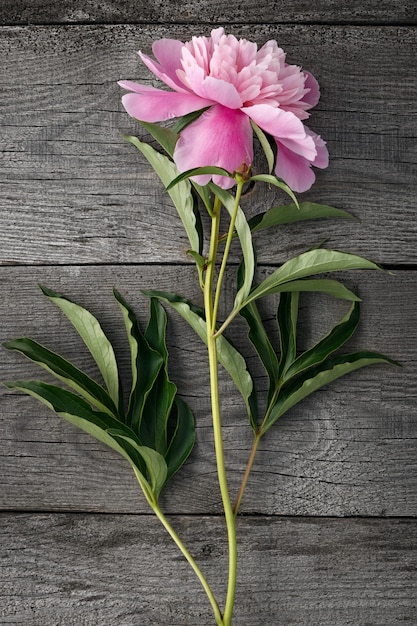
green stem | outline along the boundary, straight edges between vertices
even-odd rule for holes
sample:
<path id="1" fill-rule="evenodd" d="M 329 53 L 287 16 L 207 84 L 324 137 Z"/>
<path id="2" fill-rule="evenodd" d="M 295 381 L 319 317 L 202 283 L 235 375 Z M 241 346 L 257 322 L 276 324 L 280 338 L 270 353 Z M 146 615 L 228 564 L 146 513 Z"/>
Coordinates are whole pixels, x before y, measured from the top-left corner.
<path id="1" fill-rule="evenodd" d="M 213 305 L 213 296 L 215 264 L 217 255 L 221 205 L 216 197 L 213 207 L 212 228 L 204 293 L 204 300 L 207 329 L 207 340 L 209 364 L 212 413 L 214 440 L 218 479 L 223 505 L 227 530 L 229 551 L 229 566 L 227 594 L 223 619 L 224 626 L 230 626 L 233 612 L 236 586 L 237 564 L 236 522 L 231 503 L 227 481 L 224 454 L 220 408 L 218 377 L 218 359 L 216 341 L 214 337 L 216 323 L 220 286 L 218 281 L 214 307 Z M 224 259 L 222 265 L 226 265 Z"/>
<path id="2" fill-rule="evenodd" d="M 237 185 L 234 207 L 230 222 L 228 233 L 218 278 L 216 287 L 216 291 L 213 310 L 213 318 L 216 322 L 218 311 L 222 284 L 227 264 L 227 261 L 231 245 L 235 228 L 236 220 L 238 212 L 240 199 L 245 182 L 242 180 L 238 180 Z M 215 333 L 215 328 L 212 329 Z"/>
<path id="3" fill-rule="evenodd" d="M 161 510 L 158 502 L 148 485 L 139 472 L 135 469 L 135 474 L 144 493 L 146 499 L 151 508 L 171 537 L 194 571 L 204 590 L 211 604 L 217 626 L 225 626 L 220 609 L 213 593 L 206 579 L 201 570 L 192 556 Z"/>
<path id="4" fill-rule="evenodd" d="M 154 512 L 182 553 L 194 571 L 202 586 L 211 604 L 217 626 L 225 626 L 225 624 L 220 609 L 212 591 L 205 577 L 197 564 L 175 531 L 170 524 L 157 503 L 151 505 Z"/>

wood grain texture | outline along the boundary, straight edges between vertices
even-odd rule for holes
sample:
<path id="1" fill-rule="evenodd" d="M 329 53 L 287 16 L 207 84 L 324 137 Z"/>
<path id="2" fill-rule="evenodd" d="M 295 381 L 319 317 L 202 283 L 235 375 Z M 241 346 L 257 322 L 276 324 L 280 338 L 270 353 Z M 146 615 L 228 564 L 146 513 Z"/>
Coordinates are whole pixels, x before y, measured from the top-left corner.
<path id="1" fill-rule="evenodd" d="M 417 508 L 417 370 L 416 191 L 417 13 L 415 0 L 336 0 L 260 2 L 88 0 L 3 0 L 0 4 L 0 73 L 2 130 L 0 144 L 0 341 L 28 334 L 63 354 L 94 376 L 98 374 L 64 317 L 37 290 L 38 282 L 67 294 L 97 314 L 115 346 L 123 378 L 128 378 L 129 360 L 121 315 L 110 293 L 115 284 L 146 321 L 148 303 L 139 290 L 147 287 L 174 290 L 197 301 L 201 298 L 179 219 L 148 164 L 120 138 L 122 133 L 140 134 L 138 126 L 123 112 L 117 82 L 121 78 L 159 85 L 137 59 L 136 50 L 150 51 L 153 40 L 163 36 L 186 40 L 219 25 L 260 44 L 273 37 L 288 53 L 287 60 L 311 70 L 321 83 L 322 97 L 310 125 L 327 140 L 331 158 L 329 169 L 318 173 L 317 183 L 304 198 L 350 210 L 361 222 L 325 221 L 287 227 L 256 237 L 261 278 L 284 260 L 328 238 L 327 246 L 359 253 L 397 269 L 396 275 L 356 273 L 342 276 L 350 287 L 358 283 L 364 301 L 361 326 L 349 346 L 374 348 L 402 361 L 403 368 L 369 367 L 328 386 L 292 410 L 263 439 L 238 521 L 240 570 L 235 626 L 396 626 L 417 624 L 416 530 Z M 0 389 L 0 623 L 37 626 L 210 626 L 213 622 L 206 599 L 191 571 L 148 509 L 127 463 L 28 397 Z M 197 443 L 191 459 L 162 496 L 162 506 L 206 572 L 216 592 L 224 598 L 225 532 L 214 464 L 205 350 L 182 320 L 170 314 L 168 340 L 173 378 L 197 415 Z M 226 455 L 231 491 L 236 493 L 251 443 L 251 433 L 232 383 L 222 374 L 221 387 Z M 303 297 L 300 314 L 300 348 L 307 347 L 345 314 L 346 304 L 311 295 Z M 0 379 L 39 377 L 39 370 L 20 356 L 0 350 Z M 258 184 L 242 201 L 249 216 L 282 202 L 280 195 Z M 247 356 L 259 390 L 265 389 L 266 381 L 247 340 L 243 323 L 235 323 L 231 337 Z M 261 306 L 274 345 L 278 345 L 275 323 L 276 298 Z M 230 288 L 221 302 L 222 315 L 231 307 Z M 235 279 L 232 267 L 225 286 Z M 255 167 L 264 168 L 258 152 Z"/>
<path id="2" fill-rule="evenodd" d="M 2 624 L 84 626 L 196 626 L 212 626 L 213 621 L 204 594 L 156 520 L 145 516 L 69 515 L 21 515 L 3 514 L 1 518 L 3 536 L 1 570 L 5 582 L 0 591 Z M 238 525 L 241 571 L 238 581 L 236 624 L 247 626 L 258 624 L 278 626 L 391 626 L 417 623 L 415 570 L 417 566 L 416 522 L 412 520 L 358 520 L 262 518 L 241 518 Z M 225 584 L 219 571 L 226 559 L 223 550 L 224 530 L 222 521 L 212 517 L 182 517 L 171 519 L 180 535 L 188 542 L 216 592 L 223 597 Z"/>
<path id="3" fill-rule="evenodd" d="M 337 0 L 318 0 L 313 3 L 303 0 L 294 0 L 290 3 L 279 0 L 270 1 L 262 0 L 256 4 L 233 0 L 226 3 L 216 0 L 194 1 L 158 0 L 132 1 L 134 0 L 62 0 L 58 3 L 51 0 L 33 0 L 29 2 L 22 0 L 3 0 L 0 7 L 0 22 L 4 24 L 41 24 L 89 22 L 108 23 L 201 23 L 218 24 L 234 22 L 239 23 L 283 23 L 288 22 L 351 23 L 417 23 L 416 4 L 411 0 L 369 0 L 362 2 L 355 0 L 347 0 L 342 3 Z"/>
<path id="4" fill-rule="evenodd" d="M 140 129 L 122 110 L 117 79 L 126 78 L 150 82 L 150 73 L 139 61 L 134 51 L 140 48 L 149 52 L 153 39 L 164 36 L 187 39 L 197 30 L 207 32 L 206 26 L 105 26 L 2 27 L 0 49 L 3 61 L 1 74 L 3 128 L 0 151 L 2 184 L 0 188 L 0 264 L 132 263 L 139 262 L 187 262 L 188 244 L 174 210 L 155 175 L 133 147 L 123 144 L 121 132 L 138 133 Z M 327 140 L 331 156 L 330 169 L 318 173 L 317 184 L 304 198 L 348 209 L 362 222 L 321 222 L 308 227 L 289 227 L 264 237 L 259 246 L 259 261 L 273 264 L 329 238 L 331 246 L 343 249 L 348 241 L 350 250 L 389 264 L 415 264 L 417 231 L 415 216 L 417 78 L 415 73 L 416 29 L 403 27 L 253 26 L 239 25 L 234 34 L 262 42 L 273 37 L 288 51 L 288 60 L 304 65 L 318 77 L 322 88 L 321 102 L 311 119 L 311 126 Z M 283 197 L 260 184 L 245 198 L 243 205 L 249 216 L 283 201 Z"/>
<path id="5" fill-rule="evenodd" d="M 401 361 L 403 368 L 384 366 L 365 368 L 324 388 L 296 407 L 267 434 L 261 446 L 243 505 L 243 511 L 295 515 L 415 515 L 417 510 L 416 467 L 417 450 L 416 371 L 417 286 L 413 272 L 399 271 L 394 277 L 383 273 L 352 273 L 345 277 L 348 285 L 358 282 L 363 300 L 363 319 L 358 333 L 350 340 L 349 349 L 373 348 Z M 4 438 L 1 457 L 0 477 L 3 509 L 132 512 L 146 511 L 146 505 L 129 466 L 112 452 L 68 424 L 30 398 L 3 389 L 0 399 Z M 3 340 L 27 334 L 66 356 L 92 375 L 97 376 L 84 347 L 61 313 L 36 289 L 38 281 L 64 293 L 96 314 L 116 347 L 124 380 L 129 380 L 129 359 L 122 319 L 110 291 L 115 284 L 136 309 L 143 325 L 146 321 L 148 302 L 139 294 L 141 288 L 173 289 L 198 302 L 199 289 L 191 267 L 117 267 L 1 268 L 2 300 L 0 307 Z M 208 513 L 221 511 L 213 457 L 207 367 L 204 347 L 183 321 L 169 311 L 168 347 L 172 356 L 171 372 L 180 392 L 196 412 L 197 444 L 191 461 L 175 479 L 163 504 L 173 513 Z M 242 404 L 226 374 L 221 381 L 225 442 L 232 491 L 236 494 L 251 444 L 251 435 Z M 306 349 L 343 316 L 348 305 L 323 296 L 304 296 L 300 312 L 300 349 Z M 18 354 L 0 351 L 0 380 L 49 377 Z M 266 380 L 247 342 L 245 325 L 238 323 L 232 329 L 233 341 L 247 354 L 259 391 L 265 388 Z M 277 344 L 273 300 L 262 309 L 273 342 Z"/>

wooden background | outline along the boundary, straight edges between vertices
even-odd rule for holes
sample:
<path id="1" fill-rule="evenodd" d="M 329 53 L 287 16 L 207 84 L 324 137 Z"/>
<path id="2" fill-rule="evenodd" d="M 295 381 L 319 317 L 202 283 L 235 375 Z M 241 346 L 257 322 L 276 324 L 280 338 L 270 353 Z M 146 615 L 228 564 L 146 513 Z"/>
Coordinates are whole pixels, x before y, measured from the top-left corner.
<path id="1" fill-rule="evenodd" d="M 122 109 L 117 79 L 153 80 L 134 52 L 139 49 L 149 52 L 153 39 L 165 36 L 186 40 L 195 34 L 208 34 L 214 25 L 225 25 L 230 33 L 262 43 L 273 37 L 288 53 L 288 60 L 312 71 L 322 86 L 322 97 L 310 123 L 327 140 L 332 163 L 303 198 L 349 209 L 360 222 L 328 221 L 291 226 L 257 238 L 260 274 L 326 238 L 330 247 L 363 254 L 392 270 L 392 274 L 360 272 L 344 276 L 348 285 L 359 285 L 364 302 L 362 324 L 350 346 L 380 350 L 402 362 L 403 369 L 383 366 L 364 369 L 329 386 L 293 409 L 263 440 L 238 523 L 240 565 L 235 626 L 385 626 L 417 624 L 417 482 L 416 439 L 417 265 L 416 176 L 417 146 L 416 0 L 219 1 L 45 0 L 2 0 L 0 7 L 1 88 L 0 271 L 1 341 L 29 334 L 94 373 L 91 362 L 66 321 L 38 291 L 38 282 L 60 291 L 94 311 L 117 346 L 122 370 L 128 370 L 123 324 L 110 290 L 115 284 L 145 320 L 148 309 L 140 288 L 170 289 L 196 299 L 200 297 L 182 228 L 166 194 L 145 160 L 121 139 L 121 134 L 141 132 Z M 0 623 L 36 626 L 210 626 L 213 622 L 207 601 L 194 576 L 149 511 L 129 467 L 120 458 L 31 399 L 2 389 L 0 397 L 1 429 L 1 548 Z M 163 498 L 163 507 L 222 598 L 224 593 L 225 537 L 212 450 L 205 351 L 181 320 L 170 314 L 169 345 L 173 355 L 172 375 L 197 416 L 197 443 L 191 459 Z M 222 385 L 227 460 L 231 490 L 237 489 L 251 442 L 250 431 L 232 385 L 224 375 Z M 346 311 L 344 304 L 313 295 L 302 299 L 301 336 L 304 347 Z M 0 351 L 0 380 L 39 376 L 28 360 Z M 255 187 L 242 204 L 249 215 L 274 205 L 280 197 L 269 189 Z M 244 329 L 237 323 L 234 339 L 245 347 Z M 273 304 L 262 310 L 273 326 Z"/>

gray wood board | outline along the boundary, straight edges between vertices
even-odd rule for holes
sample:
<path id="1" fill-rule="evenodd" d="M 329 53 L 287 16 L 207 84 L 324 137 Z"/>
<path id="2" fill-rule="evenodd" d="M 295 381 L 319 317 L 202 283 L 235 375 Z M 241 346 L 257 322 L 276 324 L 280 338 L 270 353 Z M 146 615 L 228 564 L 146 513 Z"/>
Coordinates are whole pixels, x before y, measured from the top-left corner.
<path id="1" fill-rule="evenodd" d="M 187 39 L 197 32 L 207 32 L 206 25 L 196 26 L 96 26 L 2 27 L 0 44 L 3 129 L 0 150 L 1 167 L 0 206 L 0 264 L 128 263 L 133 262 L 186 262 L 188 244 L 175 211 L 156 176 L 135 149 L 121 140 L 122 132 L 141 134 L 138 126 L 123 112 L 117 80 L 126 78 L 149 82 L 153 78 L 140 62 L 134 50 L 150 51 L 152 40 L 164 36 Z M 296 254 L 326 238 L 331 246 L 359 253 L 388 264 L 408 264 L 416 262 L 415 186 L 416 182 L 416 116 L 417 84 L 415 69 L 416 29 L 404 27 L 299 26 L 239 26 L 230 30 L 261 43 L 273 36 L 288 52 L 288 61 L 301 64 L 316 75 L 322 87 L 322 99 L 311 119 L 311 126 L 327 140 L 332 160 L 328 170 L 319 172 L 316 186 L 301 198 L 349 209 L 361 222 L 322 221 L 310 226 L 292 226 L 261 237 L 258 258 L 265 263 L 281 262 L 289 254 Z M 264 185 L 258 185 L 245 198 L 242 205 L 249 216 L 288 200 Z M 255 167 L 264 168 L 260 159 Z"/>
<path id="2" fill-rule="evenodd" d="M 2 514 L 1 575 L 4 581 L 0 588 L 2 624 L 86 626 L 94 625 L 143 626 L 211 626 L 214 622 L 205 596 L 193 574 L 157 521 L 147 516 L 87 515 L 24 515 Z M 240 626 L 259 624 L 309 626 L 388 626 L 417 623 L 416 592 L 416 522 L 411 520 L 327 519 L 252 517 L 238 519 L 240 569 L 235 617 Z M 220 598 L 224 596 L 226 560 L 225 534 L 222 520 L 214 517 L 179 517 L 170 520 L 190 548 Z"/>
<path id="3" fill-rule="evenodd" d="M 158 0 L 135 1 L 131 0 L 62 0 L 58 3 L 42 0 L 33 0 L 29 3 L 23 0 L 3 0 L 0 7 L 0 21 L 5 24 L 50 23 L 66 22 L 71 23 L 86 23 L 90 22 L 109 23 L 129 22 L 148 23 L 156 22 L 185 23 L 207 22 L 211 25 L 234 22 L 243 23 L 283 23 L 287 22 L 356 23 L 412 23 L 417 21 L 416 8 L 414 0 L 369 0 L 365 3 L 354 0 L 346 0 L 342 3 L 338 0 L 319 0 L 313 3 L 303 0 L 293 0 L 289 3 L 282 0 L 269 1 L 263 0 L 255 4 L 233 0 L 226 3 L 218 0 L 207 0 L 198 2 L 169 0 L 162 2 Z"/>
<path id="4" fill-rule="evenodd" d="M 301 515 L 415 515 L 417 510 L 416 467 L 416 369 L 417 287 L 414 272 L 402 270 L 392 276 L 382 272 L 344 274 L 346 285 L 359 284 L 364 303 L 361 327 L 349 343 L 349 349 L 373 348 L 401 361 L 404 367 L 381 366 L 366 368 L 328 386 L 297 406 L 268 433 L 261 445 L 243 505 L 243 511 Z M 54 415 L 31 398 L 2 389 L 0 401 L 3 429 L 0 477 L 3 509 L 139 512 L 147 509 L 130 467 L 115 454 Z M 142 323 L 146 322 L 148 303 L 139 290 L 145 288 L 171 289 L 198 302 L 201 296 L 193 269 L 188 266 L 128 266 L 83 267 L 1 268 L 2 297 L 0 305 L 2 324 L 1 341 L 26 334 L 56 350 L 96 377 L 91 360 L 67 320 L 37 289 L 38 281 L 67 295 L 95 313 L 116 347 L 123 379 L 129 379 L 129 358 L 121 314 L 110 293 L 114 284 L 135 307 Z M 220 513 L 221 505 L 216 482 L 209 403 L 209 390 L 205 349 L 184 321 L 169 311 L 168 345 L 172 355 L 171 372 L 180 392 L 196 412 L 197 442 L 191 461 L 174 480 L 163 500 L 168 511 L 175 513 Z M 251 444 L 251 433 L 242 404 L 226 374 L 221 379 L 225 442 L 231 489 L 236 494 Z M 306 348 L 343 317 L 348 305 L 324 296 L 303 296 L 300 312 L 300 349 Z M 0 380 L 49 377 L 17 354 L 0 351 Z M 265 389 L 266 380 L 247 341 L 245 325 L 237 321 L 230 331 L 234 341 L 247 356 L 259 390 Z M 278 344 L 274 318 L 276 298 L 261 307 L 273 343 Z M 228 310 L 231 288 L 222 303 L 222 311 Z M 272 268 L 262 267 L 265 274 Z"/>

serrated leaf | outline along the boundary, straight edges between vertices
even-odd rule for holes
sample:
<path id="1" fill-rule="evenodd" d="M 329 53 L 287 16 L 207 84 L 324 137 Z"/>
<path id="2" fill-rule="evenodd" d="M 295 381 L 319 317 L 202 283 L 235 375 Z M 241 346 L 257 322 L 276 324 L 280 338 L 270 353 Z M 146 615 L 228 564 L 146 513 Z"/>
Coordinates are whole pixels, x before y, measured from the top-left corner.
<path id="1" fill-rule="evenodd" d="M 190 181 L 183 180 L 170 189 L 168 192 L 182 222 L 186 232 L 192 249 L 201 254 L 202 244 L 202 239 L 197 222 L 194 201 L 191 191 Z M 126 141 L 132 143 L 145 157 L 158 175 L 165 186 L 168 187 L 172 181 L 178 177 L 179 172 L 175 164 L 167 157 L 154 150 L 150 145 L 140 141 L 138 138 L 131 136 L 125 136 Z"/>
<path id="2" fill-rule="evenodd" d="M 195 176 L 208 175 L 218 175 L 233 178 L 233 174 L 222 168 L 215 166 L 204 166 L 202 167 L 196 167 L 181 173 L 173 180 L 169 184 L 167 187 L 167 191 L 171 190 L 174 187 L 183 181 Z"/>
<path id="3" fill-rule="evenodd" d="M 286 224 L 313 219 L 326 218 L 330 218 L 357 219 L 346 211 L 325 205 L 308 202 L 301 202 L 298 207 L 294 204 L 274 207 L 263 213 L 257 215 L 250 219 L 248 222 L 252 232 L 257 232 L 274 226 Z"/>
<path id="4" fill-rule="evenodd" d="M 280 346 L 281 356 L 279 366 L 279 377 L 282 373 L 293 362 L 296 356 L 297 347 L 296 336 L 298 314 L 299 292 L 281 293 L 277 315 L 280 337 Z"/>
<path id="5" fill-rule="evenodd" d="M 102 387 L 87 375 L 62 357 L 35 341 L 28 338 L 19 338 L 2 344 L 6 349 L 18 351 L 28 358 L 42 367 L 57 378 L 69 386 L 97 408 L 113 416 L 118 417 L 118 411 L 111 398 Z"/>
<path id="6" fill-rule="evenodd" d="M 270 184 L 279 188 L 285 192 L 293 201 L 298 208 L 299 204 L 297 199 L 294 193 L 288 185 L 282 180 L 271 174 L 259 174 L 251 177 L 248 182 L 252 181 L 256 181 L 263 182 Z"/>
<path id="7" fill-rule="evenodd" d="M 231 377 L 244 400 L 250 419 L 254 422 L 256 422 L 254 398 L 253 393 L 254 390 L 252 378 L 247 370 L 246 363 L 242 356 L 236 349 L 223 335 L 217 338 L 217 349 L 219 362 L 224 367 Z M 168 292 L 146 290 L 142 292 L 150 297 L 155 297 L 167 303 L 185 319 L 194 330 L 203 342 L 207 345 L 207 328 L 204 316 L 204 312 L 190 302 L 178 295 Z"/>
<path id="8" fill-rule="evenodd" d="M 310 349 L 305 352 L 295 359 L 292 363 L 284 372 L 283 380 L 286 381 L 305 370 L 321 362 L 345 344 L 355 331 L 358 325 L 360 317 L 360 303 L 355 301 L 346 316 L 321 340 Z"/>
<path id="9" fill-rule="evenodd" d="M 55 304 L 60 308 L 75 328 L 92 355 L 97 365 L 102 376 L 110 396 L 115 406 L 119 406 L 119 380 L 118 369 L 113 347 L 103 331 L 101 326 L 97 319 L 87 310 L 58 293 L 41 286 L 43 293 Z"/>
<path id="10" fill-rule="evenodd" d="M 131 355 L 132 379 L 132 384 L 127 415 L 127 423 L 135 433 L 140 434 L 143 413 L 146 401 L 157 378 L 160 369 L 163 363 L 163 357 L 156 351 L 151 348 L 141 332 L 137 318 L 133 310 L 117 290 L 114 290 L 114 295 L 120 306 L 124 319 L 128 337 Z"/>
<path id="11" fill-rule="evenodd" d="M 235 297 L 234 309 L 238 310 L 244 300 L 248 297 L 252 285 L 255 268 L 255 258 L 251 233 L 244 213 L 239 206 L 237 214 L 235 226 L 239 239 L 243 255 L 244 271 L 243 279 Z M 213 184 L 209 184 L 209 187 L 218 198 L 231 216 L 234 212 L 235 200 L 228 192 Z"/>
<path id="12" fill-rule="evenodd" d="M 271 293 L 275 293 L 281 291 L 280 287 L 285 284 L 317 274 L 331 271 L 359 269 L 381 269 L 379 266 L 372 262 L 356 255 L 320 248 L 308 251 L 288 261 L 276 270 L 251 292 L 243 305 Z M 315 286 L 319 287 L 319 283 Z"/>
<path id="13" fill-rule="evenodd" d="M 262 426 L 262 435 L 286 412 L 292 407 L 318 389 L 341 377 L 362 367 L 369 365 L 381 363 L 399 364 L 383 355 L 375 352 L 362 351 L 355 353 L 330 357 L 318 365 L 304 372 L 291 381 L 282 389 L 276 402 Z"/>

